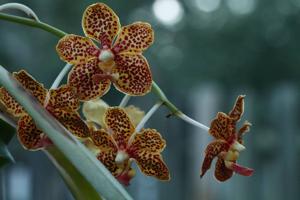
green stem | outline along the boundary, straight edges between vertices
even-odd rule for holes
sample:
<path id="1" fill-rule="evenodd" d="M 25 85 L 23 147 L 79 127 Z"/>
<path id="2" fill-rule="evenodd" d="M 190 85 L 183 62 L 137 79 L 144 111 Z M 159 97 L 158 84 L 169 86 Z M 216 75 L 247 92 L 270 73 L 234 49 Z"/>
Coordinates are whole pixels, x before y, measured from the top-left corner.
<path id="1" fill-rule="evenodd" d="M 163 103 L 163 105 L 165 105 L 172 113 L 170 114 L 177 116 L 181 115 L 182 113 L 175 105 L 170 102 L 164 93 L 157 84 L 153 81 L 152 84 L 152 92 L 156 94 Z"/>
<path id="2" fill-rule="evenodd" d="M 32 27 L 38 28 L 46 31 L 47 32 L 51 33 L 60 38 L 66 35 L 66 33 L 61 30 L 58 29 L 52 26 L 42 22 L 40 22 L 30 19 L 23 17 L 16 16 L 2 13 L 0 13 L 0 19 L 20 24 L 26 25 Z"/>

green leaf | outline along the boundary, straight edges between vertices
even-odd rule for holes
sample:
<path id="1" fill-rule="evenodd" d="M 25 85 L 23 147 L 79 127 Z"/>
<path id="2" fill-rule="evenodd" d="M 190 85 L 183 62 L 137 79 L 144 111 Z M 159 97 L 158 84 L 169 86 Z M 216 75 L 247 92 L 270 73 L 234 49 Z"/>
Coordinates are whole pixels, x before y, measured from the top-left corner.
<path id="1" fill-rule="evenodd" d="M 97 192 L 94 188 L 76 168 L 65 156 L 58 148 L 54 147 L 50 147 L 45 150 L 44 151 L 52 162 L 56 167 L 76 200 L 84 200 L 88 199 L 97 200 L 101 200 L 101 198 Z"/>
<path id="2" fill-rule="evenodd" d="M 132 199 L 130 196 L 122 186 L 111 174 L 102 163 L 98 161 L 94 155 L 86 149 L 86 147 L 82 144 L 68 131 L 52 116 L 37 102 L 35 98 L 28 94 L 20 84 L 0 65 L 0 82 L 13 97 L 24 107 L 27 112 L 34 120 L 36 124 L 54 143 L 57 147 L 76 168 L 82 175 L 95 189 L 102 197 L 108 200 L 113 199 L 123 200 L 124 199 Z"/>

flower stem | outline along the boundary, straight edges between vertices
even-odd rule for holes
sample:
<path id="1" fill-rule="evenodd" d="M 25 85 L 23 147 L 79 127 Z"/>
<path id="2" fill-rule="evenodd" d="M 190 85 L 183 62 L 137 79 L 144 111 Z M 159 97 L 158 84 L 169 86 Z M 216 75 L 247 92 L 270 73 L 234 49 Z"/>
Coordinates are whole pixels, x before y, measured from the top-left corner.
<path id="1" fill-rule="evenodd" d="M 0 6 L 0 12 L 6 10 L 19 10 L 25 13 L 30 17 L 37 21 L 41 21 L 39 19 L 32 9 L 31 9 L 25 5 L 18 3 L 7 3 Z"/>
<path id="2" fill-rule="evenodd" d="M 45 23 L 39 21 L 39 22 L 34 20 L 23 17 L 16 16 L 2 13 L 0 13 L 0 20 L 4 20 L 8 21 L 25 25 L 41 29 L 46 31 L 47 32 L 51 33 L 60 38 L 66 35 L 66 33 L 52 26 Z"/>
<path id="3" fill-rule="evenodd" d="M 130 99 L 132 97 L 129 95 L 125 94 L 125 95 L 121 101 L 119 105 L 119 107 L 125 107 Z"/>
<path id="4" fill-rule="evenodd" d="M 11 15 L 5 14 L 0 13 L 0 19 L 17 23 L 37 28 L 39 28 L 56 36 L 60 38 L 66 35 L 68 33 L 63 32 L 63 31 L 56 28 L 45 23 L 32 20 L 23 17 L 19 17 Z M 181 115 L 184 115 L 176 106 L 169 101 L 167 97 L 157 84 L 153 81 L 152 84 L 152 92 L 156 94 L 159 98 L 163 105 L 167 107 L 171 112 L 171 114 L 176 116 L 182 119 Z M 203 129 L 206 129 L 203 127 L 198 125 L 201 123 L 194 121 L 193 119 L 193 123 L 185 117 L 184 116 L 183 120 L 187 122 Z"/>
<path id="5" fill-rule="evenodd" d="M 164 102 L 160 101 L 155 104 L 154 105 L 147 113 L 143 118 L 138 125 L 137 124 L 136 131 L 134 132 L 139 132 L 144 126 L 146 123 L 151 117 L 158 109 L 163 103 Z"/>
<path id="6" fill-rule="evenodd" d="M 53 83 L 50 89 L 56 89 L 60 84 L 64 77 L 67 73 L 72 67 L 72 64 L 67 63 L 57 77 Z"/>
<path id="7" fill-rule="evenodd" d="M 178 117 L 184 121 L 197 127 L 201 129 L 202 129 L 207 132 L 209 131 L 209 127 L 208 127 L 205 125 L 193 119 L 182 113 L 179 115 L 177 115 Z"/>

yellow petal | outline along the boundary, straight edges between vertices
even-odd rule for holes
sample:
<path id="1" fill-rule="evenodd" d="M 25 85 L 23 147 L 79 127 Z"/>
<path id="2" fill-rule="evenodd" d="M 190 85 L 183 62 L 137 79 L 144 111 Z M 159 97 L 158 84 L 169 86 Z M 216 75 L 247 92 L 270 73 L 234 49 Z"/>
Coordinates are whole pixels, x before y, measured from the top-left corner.
<path id="1" fill-rule="evenodd" d="M 114 82 L 115 87 L 120 91 L 126 94 L 133 96 L 142 96 L 150 92 L 152 84 L 152 75 L 146 58 L 141 55 L 135 54 L 136 55 L 130 54 L 123 54 L 119 55 L 116 55 L 115 58 L 116 67 L 113 71 L 114 74 L 118 74 L 118 78 Z"/>
<path id="2" fill-rule="evenodd" d="M 114 12 L 113 10 L 103 3 L 96 3 L 89 6 L 88 6 L 83 15 L 82 24 L 83 29 L 85 34 L 89 37 L 94 39 L 100 42 L 103 47 L 107 47 L 110 48 L 113 40 L 116 35 L 119 31 L 121 25 L 118 17 Z"/>
<path id="3" fill-rule="evenodd" d="M 124 108 L 126 112 L 129 116 L 134 126 L 137 126 L 142 119 L 145 115 L 145 112 L 143 111 L 139 108 L 135 106 L 131 105 L 129 106 L 128 106 Z"/>
<path id="4" fill-rule="evenodd" d="M 82 64 L 93 58 L 98 57 L 100 51 L 91 39 L 84 37 L 71 34 L 69 34 L 60 39 L 56 47 L 57 52 L 62 60 L 72 64 Z"/>
<path id="5" fill-rule="evenodd" d="M 117 145 L 121 150 L 126 148 L 130 137 L 135 130 L 135 128 L 132 124 L 129 117 L 124 110 L 124 109 L 116 107 L 113 107 L 106 110 L 105 117 L 104 117 L 107 130 L 112 132 L 112 136 L 117 144 Z"/>
<path id="6" fill-rule="evenodd" d="M 153 153 L 146 151 L 140 151 L 134 158 L 137 162 L 138 165 L 140 169 L 144 174 L 148 176 L 152 176 L 160 180 L 166 181 L 170 180 L 170 174 L 168 168 L 164 162 L 161 155 L 159 154 Z"/>
<path id="7" fill-rule="evenodd" d="M 149 47 L 154 41 L 154 32 L 150 24 L 143 22 L 138 22 L 122 27 L 121 32 L 120 32 L 116 41 L 113 48 L 114 52 L 119 53 L 130 53 L 139 54 L 141 53 Z"/>
<path id="8" fill-rule="evenodd" d="M 98 99 L 88 101 L 84 102 L 82 111 L 85 117 L 88 121 L 91 121 L 98 124 L 99 125 L 103 128 L 105 127 L 104 120 L 104 114 L 109 106 L 109 105 L 104 102 L 103 100 L 98 98 Z"/>

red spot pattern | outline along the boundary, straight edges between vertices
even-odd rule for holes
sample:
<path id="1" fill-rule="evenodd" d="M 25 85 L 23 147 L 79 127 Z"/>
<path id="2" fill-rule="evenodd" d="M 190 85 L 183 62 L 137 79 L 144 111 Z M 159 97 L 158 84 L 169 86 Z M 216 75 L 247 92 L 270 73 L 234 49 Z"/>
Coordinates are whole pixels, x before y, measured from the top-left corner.
<path id="1" fill-rule="evenodd" d="M 87 36 L 101 42 L 102 47 L 106 46 L 106 47 L 110 48 L 113 40 L 116 35 L 121 27 L 119 19 L 117 15 L 106 5 L 102 3 L 97 3 L 89 6 L 85 11 L 83 15 L 82 24 L 83 29 L 86 35 Z"/>
<path id="2" fill-rule="evenodd" d="M 99 147 L 102 151 L 109 149 L 117 150 L 116 145 L 113 141 L 111 137 L 104 129 L 99 129 L 101 130 L 91 131 L 90 137 L 92 138 L 92 139 L 95 145 Z"/>
<path id="3" fill-rule="evenodd" d="M 95 58 L 99 56 L 100 50 L 95 45 L 92 41 L 91 39 L 84 37 L 71 34 L 64 36 L 59 42 L 56 47 L 57 51 L 60 56 L 61 59 L 66 61 L 72 64 L 80 64 L 84 63 L 93 58 Z"/>
<path id="4" fill-rule="evenodd" d="M 100 82 L 96 83 L 94 82 L 93 77 L 93 76 L 97 74 L 101 74 L 105 73 L 99 68 L 99 61 L 96 59 L 92 59 L 86 63 L 77 65 L 73 67 L 73 68 L 69 74 L 68 80 L 68 84 L 76 89 L 76 91 L 77 95 L 80 100 L 89 100 L 94 99 L 105 94 L 109 89 L 110 87 L 110 80 L 106 79 Z"/>
<path id="5" fill-rule="evenodd" d="M 201 173 L 200 177 L 202 177 L 210 167 L 212 162 L 214 158 L 218 156 L 218 160 L 216 164 L 215 172 L 215 176 L 217 180 L 221 181 L 225 181 L 229 179 L 233 174 L 234 170 L 226 167 L 224 159 L 227 159 L 226 156 L 229 150 L 231 154 L 237 154 L 236 158 L 234 157 L 231 158 L 230 162 L 235 163 L 239 152 L 235 149 L 231 149 L 233 144 L 237 142 L 243 143 L 242 136 L 245 132 L 249 131 L 251 123 L 245 122 L 239 131 L 236 130 L 236 124 L 240 119 L 244 111 L 244 95 L 240 95 L 237 99 L 235 104 L 233 108 L 228 115 L 219 111 L 216 118 L 212 121 L 209 133 L 216 139 L 207 146 L 205 152 L 205 157 L 202 166 Z M 251 173 L 248 173 L 247 176 L 251 175 L 254 170 L 240 166 L 240 169 L 251 171 Z M 243 174 L 239 173 L 242 175 L 247 175 Z"/>
<path id="6" fill-rule="evenodd" d="M 142 22 L 137 22 L 126 26 L 122 27 L 121 31 L 114 45 L 113 50 L 113 51 L 117 53 L 121 52 L 123 53 L 127 52 L 134 53 L 141 53 L 149 47 L 154 41 L 154 34 L 150 24 Z"/>
<path id="7" fill-rule="evenodd" d="M 47 103 L 47 107 L 48 107 L 51 109 L 55 108 L 56 109 L 61 109 L 67 111 L 75 111 L 79 109 L 80 103 L 75 90 L 74 88 L 67 85 L 63 85 L 57 89 L 52 89 L 49 91 L 49 95 L 50 97 Z"/>
<path id="8" fill-rule="evenodd" d="M 118 176 L 119 174 L 118 170 L 119 168 L 115 161 L 115 158 L 117 154 L 117 151 L 111 150 L 103 150 L 97 155 L 97 159 L 101 161 L 105 166 L 114 176 Z"/>
<path id="9" fill-rule="evenodd" d="M 1 104 L 5 107 L 7 112 L 16 117 L 20 117 L 20 116 L 24 115 L 25 111 L 22 106 L 17 103 L 14 99 L 7 91 L 7 90 L 2 87 L 0 89 L 0 100 Z"/>
<path id="10" fill-rule="evenodd" d="M 22 71 L 13 74 L 14 76 L 26 90 L 30 93 L 59 121 L 72 133 L 76 136 L 81 138 L 85 138 L 89 136 L 89 130 L 87 126 L 83 120 L 81 120 L 80 116 L 77 112 L 79 105 L 79 100 L 74 92 L 74 88 L 65 85 L 57 89 L 51 90 L 49 92 L 39 83 L 33 78 L 25 71 L 21 70 Z M 50 139 L 39 129 L 36 126 L 32 119 L 4 88 L 0 88 L 0 100 L 9 112 L 15 116 L 20 118 L 18 122 L 18 137 L 20 142 L 24 147 L 25 149 L 32 150 L 37 150 L 45 147 L 51 144 Z M 45 98 L 48 96 L 50 98 Z"/>
<path id="11" fill-rule="evenodd" d="M 133 141 L 130 148 L 132 150 L 131 154 L 133 154 L 140 149 L 146 150 L 150 152 L 157 153 L 163 151 L 166 145 L 166 141 L 165 141 L 157 130 L 153 129 L 143 129 L 140 134 L 136 134 L 134 139 L 134 143 Z"/>
<path id="12" fill-rule="evenodd" d="M 233 170 L 229 169 L 225 166 L 225 163 L 223 159 L 219 158 L 218 159 L 216 163 L 215 170 L 214 176 L 215 174 L 216 179 L 222 182 L 223 182 L 227 180 L 232 177 L 233 173 Z"/>
<path id="13" fill-rule="evenodd" d="M 216 140 L 212 142 L 206 147 L 205 154 L 205 158 L 202 165 L 202 168 L 200 177 L 202 177 L 211 166 L 213 159 L 217 156 L 222 152 L 224 152 L 228 151 L 230 146 L 226 141 L 222 140 Z"/>
<path id="14" fill-rule="evenodd" d="M 141 95 L 145 94 L 151 90 L 152 81 L 152 77 L 150 69 L 147 60 L 141 55 L 122 54 L 115 57 L 116 67 L 113 71 L 113 73 L 119 74 L 119 78 L 114 82 L 117 89 L 124 93 L 131 95 Z"/>
<path id="15" fill-rule="evenodd" d="M 41 84 L 38 82 L 30 75 L 25 71 L 23 70 L 18 71 L 20 72 L 14 72 L 13 75 L 28 92 L 30 93 L 43 105 L 45 101 L 48 90 L 44 88 L 43 84 Z"/>
<path id="16" fill-rule="evenodd" d="M 26 114 L 21 117 L 18 122 L 17 134 L 20 142 L 22 144 L 25 149 L 32 150 L 38 150 L 43 147 L 38 144 L 41 144 L 40 141 L 44 134 L 43 134 L 41 130 L 38 129 L 30 116 Z"/>
<path id="17" fill-rule="evenodd" d="M 147 151 L 139 151 L 139 154 L 136 155 L 135 158 L 139 167 L 144 174 L 149 176 L 153 176 L 160 180 L 166 181 L 170 180 L 170 176 L 168 168 L 164 162 L 163 163 L 162 157 L 160 154 L 150 153 Z"/>
<path id="18" fill-rule="evenodd" d="M 125 111 L 119 108 L 111 108 L 106 111 L 105 116 L 105 125 L 106 123 L 108 129 L 112 131 L 112 135 L 119 149 L 125 149 L 127 146 L 128 141 L 135 129 L 131 122 L 129 117 L 125 112 Z"/>
<path id="19" fill-rule="evenodd" d="M 162 158 L 161 153 L 165 147 L 165 141 L 155 129 L 145 129 L 135 135 L 131 143 L 129 144 L 130 137 L 136 129 L 132 124 L 128 116 L 123 109 L 115 107 L 107 109 L 104 117 L 106 125 L 106 130 L 102 129 L 97 131 L 91 131 L 91 138 L 96 146 L 98 146 L 101 152 L 98 156 L 98 158 L 112 173 L 116 178 L 118 178 L 127 173 L 130 168 L 130 163 L 129 159 L 118 165 L 114 162 L 117 155 L 117 151 L 124 151 L 131 158 L 137 161 L 138 165 L 143 173 L 149 176 L 153 176 L 161 180 L 169 180 L 170 178 L 168 169 Z"/>
<path id="20" fill-rule="evenodd" d="M 79 138 L 85 138 L 89 137 L 89 129 L 85 123 L 77 112 L 70 112 L 60 109 L 57 109 L 53 110 L 48 110 L 58 121 L 74 135 Z"/>

